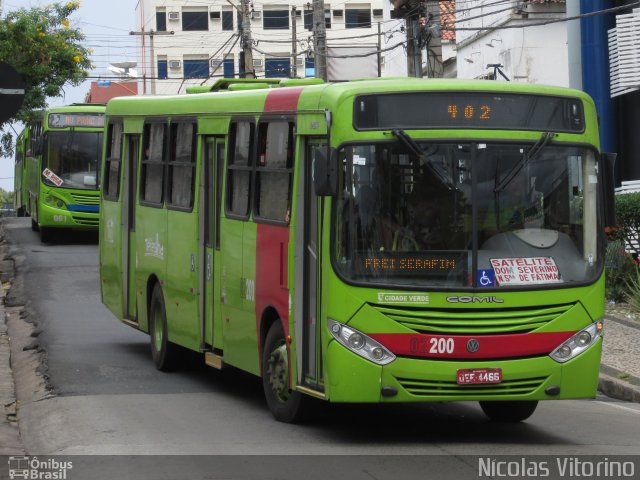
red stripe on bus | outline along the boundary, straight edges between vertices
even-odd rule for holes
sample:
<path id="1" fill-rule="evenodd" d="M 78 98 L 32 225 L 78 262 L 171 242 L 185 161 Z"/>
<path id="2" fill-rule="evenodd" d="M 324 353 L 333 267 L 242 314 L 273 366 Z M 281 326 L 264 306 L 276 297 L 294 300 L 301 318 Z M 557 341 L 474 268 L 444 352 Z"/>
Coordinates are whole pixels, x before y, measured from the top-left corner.
<path id="1" fill-rule="evenodd" d="M 304 87 L 287 87 L 285 88 L 274 88 L 270 90 L 265 101 L 264 110 L 265 113 L 272 112 L 295 112 L 297 109 L 298 101 Z"/>
<path id="2" fill-rule="evenodd" d="M 263 312 L 270 306 L 274 307 L 279 314 L 283 325 L 285 336 L 289 336 L 288 317 L 289 289 L 287 284 L 289 227 L 264 224 L 257 224 L 256 253 L 256 309 L 257 329 L 260 333 L 260 325 Z"/>
<path id="3" fill-rule="evenodd" d="M 509 358 L 548 354 L 577 332 L 574 331 L 564 332 L 552 332 L 494 335 L 439 335 L 403 333 L 395 334 L 368 334 L 398 356 L 456 359 L 484 359 Z M 472 353 L 473 345 L 468 344 L 470 340 L 477 340 L 479 349 Z"/>

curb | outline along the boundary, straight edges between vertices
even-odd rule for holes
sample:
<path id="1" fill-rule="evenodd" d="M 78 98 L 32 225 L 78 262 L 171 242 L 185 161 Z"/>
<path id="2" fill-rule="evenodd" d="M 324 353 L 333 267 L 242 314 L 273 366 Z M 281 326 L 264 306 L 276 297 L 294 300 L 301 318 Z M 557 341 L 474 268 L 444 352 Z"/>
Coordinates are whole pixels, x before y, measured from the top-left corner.
<path id="1" fill-rule="evenodd" d="M 610 397 L 621 400 L 640 403 L 640 386 L 620 379 L 613 376 L 623 373 L 613 368 L 602 364 L 598 384 L 598 391 Z M 634 376 L 630 378 L 637 381 Z"/>

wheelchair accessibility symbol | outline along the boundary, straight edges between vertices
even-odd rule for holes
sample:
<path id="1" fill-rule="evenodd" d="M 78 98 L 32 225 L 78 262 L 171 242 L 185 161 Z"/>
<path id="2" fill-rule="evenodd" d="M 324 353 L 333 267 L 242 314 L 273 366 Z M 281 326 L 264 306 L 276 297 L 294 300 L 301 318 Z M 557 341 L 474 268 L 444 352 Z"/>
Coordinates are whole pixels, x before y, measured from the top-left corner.
<path id="1" fill-rule="evenodd" d="M 477 285 L 480 287 L 491 287 L 495 285 L 495 272 L 491 268 L 487 270 L 479 270 L 477 276 Z"/>

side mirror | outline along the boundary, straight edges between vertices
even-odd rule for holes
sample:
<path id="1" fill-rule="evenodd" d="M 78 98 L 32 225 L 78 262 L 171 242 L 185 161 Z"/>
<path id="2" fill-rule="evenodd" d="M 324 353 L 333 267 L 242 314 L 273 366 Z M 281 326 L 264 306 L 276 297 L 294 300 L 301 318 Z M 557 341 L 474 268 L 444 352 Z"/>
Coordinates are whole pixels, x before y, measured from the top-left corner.
<path id="1" fill-rule="evenodd" d="M 600 161 L 602 189 L 601 189 L 603 200 L 604 226 L 614 226 L 616 223 L 614 179 L 614 168 L 617 155 L 616 153 L 601 153 L 601 163 Z"/>
<path id="2" fill-rule="evenodd" d="M 35 156 L 42 155 L 43 151 L 43 137 L 39 137 L 34 143 L 33 154 Z"/>
<path id="3" fill-rule="evenodd" d="M 312 167 L 312 171 L 315 193 L 319 196 L 335 196 L 337 192 L 338 176 L 338 157 L 337 152 L 334 148 L 327 147 L 326 149 L 320 148 L 316 149 L 315 152 Z"/>

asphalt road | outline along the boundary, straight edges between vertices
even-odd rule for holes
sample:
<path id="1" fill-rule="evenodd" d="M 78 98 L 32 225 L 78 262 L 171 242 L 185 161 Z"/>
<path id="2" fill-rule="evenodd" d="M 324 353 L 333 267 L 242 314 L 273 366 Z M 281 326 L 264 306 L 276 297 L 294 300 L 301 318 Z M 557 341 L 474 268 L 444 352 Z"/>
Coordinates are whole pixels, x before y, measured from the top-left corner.
<path id="1" fill-rule="evenodd" d="M 288 425 L 274 421 L 265 404 L 259 379 L 232 369 L 217 371 L 203 366 L 198 356 L 190 357 L 182 370 L 169 374 L 156 371 L 150 357 L 148 336 L 121 323 L 100 303 L 97 236 L 67 236 L 52 244 L 41 244 L 36 233 L 30 231 L 30 219 L 4 219 L 6 237 L 13 246 L 14 255 L 23 257 L 19 274 L 24 276 L 25 303 L 41 329 L 39 340 L 46 353 L 46 366 L 54 394 L 41 401 L 22 398 L 18 421 L 27 453 L 41 455 L 249 455 L 279 470 L 282 463 L 290 465 L 289 472 L 308 471 L 310 477 L 336 478 L 328 473 L 339 465 L 349 466 L 349 456 L 366 455 L 376 473 L 361 478 L 409 478 L 408 471 L 415 472 L 418 478 L 448 478 L 461 470 L 478 479 L 477 465 L 464 455 L 640 455 L 640 404 L 626 403 L 600 396 L 594 400 L 542 402 L 533 416 L 521 425 L 502 425 L 489 422 L 476 403 L 378 406 L 347 405 L 321 406 L 315 419 L 305 425 Z M 219 457 L 221 475 L 202 478 L 234 478 L 225 466 L 230 458 L 248 472 L 242 478 L 273 478 L 249 461 L 236 462 L 238 457 Z M 167 475 L 171 469 L 161 468 L 153 474 L 139 474 L 137 478 L 181 478 Z M 341 460 L 316 466 L 317 458 L 302 455 L 337 455 Z M 383 476 L 381 472 L 393 472 L 396 464 L 408 475 Z M 442 455 L 424 467 L 423 455 Z M 423 468 L 435 469 L 443 475 L 422 475 Z M 287 462 L 277 455 L 297 455 Z M 188 463 L 191 467 L 206 461 L 202 458 Z M 409 462 L 398 455 L 411 455 L 415 460 Z"/>

